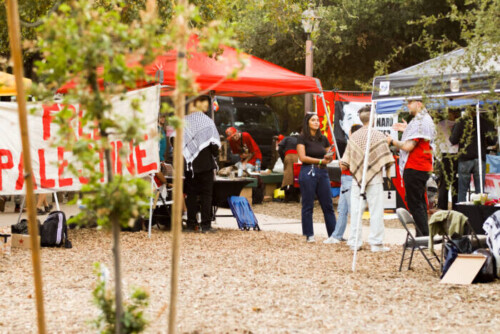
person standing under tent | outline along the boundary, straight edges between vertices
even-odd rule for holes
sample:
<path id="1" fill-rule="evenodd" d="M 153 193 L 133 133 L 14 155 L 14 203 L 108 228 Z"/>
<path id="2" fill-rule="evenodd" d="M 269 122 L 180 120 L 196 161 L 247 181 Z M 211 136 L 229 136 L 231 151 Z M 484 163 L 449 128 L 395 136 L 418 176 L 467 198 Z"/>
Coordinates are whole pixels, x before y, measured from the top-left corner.
<path id="1" fill-rule="evenodd" d="M 283 178 L 282 182 L 281 189 L 285 191 L 285 202 L 292 200 L 300 201 L 300 191 L 294 187 L 294 180 L 293 169 L 294 163 L 298 163 L 298 154 L 296 149 L 297 145 L 297 139 L 299 135 L 298 133 L 291 133 L 290 136 L 285 137 L 278 145 L 278 152 L 280 157 L 283 162 Z"/>
<path id="2" fill-rule="evenodd" d="M 185 159 L 185 176 L 184 189 L 186 196 L 187 218 L 187 230 L 196 230 L 198 225 L 196 216 L 198 212 L 199 204 L 201 204 L 201 231 L 206 232 L 213 231 L 211 226 L 212 218 L 212 197 L 215 174 L 214 172 L 218 167 L 216 161 L 219 151 L 221 145 L 218 131 L 213 120 L 204 113 L 208 110 L 210 104 L 210 100 L 208 96 L 198 96 L 188 108 L 188 114 L 185 118 L 183 149 L 183 155 Z"/>
<path id="3" fill-rule="evenodd" d="M 302 198 L 302 205 L 301 216 L 302 230 L 307 242 L 315 242 L 312 217 L 315 197 L 319 200 L 323 212 L 328 237 L 332 234 L 335 229 L 336 221 L 332 200 L 330 181 L 326 165 L 332 161 L 332 155 L 326 155 L 327 149 L 330 145 L 329 141 L 325 136 L 321 134 L 319 118 L 316 113 L 308 112 L 304 118 L 302 131 L 297 140 L 297 152 L 302 164 L 299 176 L 299 181 Z"/>
<path id="4" fill-rule="evenodd" d="M 47 202 L 47 194 L 45 193 L 40 193 L 42 194 L 38 194 L 38 198 L 36 206 L 37 208 L 37 215 L 44 215 L 48 213 L 52 210 L 53 206 Z"/>
<path id="5" fill-rule="evenodd" d="M 249 133 L 245 132 L 239 132 L 235 127 L 228 127 L 225 132 L 233 154 L 239 154 L 241 161 L 236 164 L 239 169 L 240 165 L 242 169 L 246 170 L 250 169 L 252 172 L 255 168 L 257 161 L 262 162 L 262 154 L 259 147 Z"/>
<path id="6" fill-rule="evenodd" d="M 341 183 L 340 194 L 338 204 L 338 218 L 335 230 L 331 236 L 323 242 L 329 244 L 334 244 L 339 243 L 342 241 L 347 241 L 343 237 L 347 224 L 348 217 L 351 211 L 351 196 L 352 176 L 349 170 L 347 169 L 341 171 Z M 358 124 L 353 124 L 349 133 L 349 137 L 358 130 L 362 128 L 362 125 Z"/>
<path id="7" fill-rule="evenodd" d="M 165 119 L 166 121 L 166 116 L 165 114 L 160 112 L 158 115 L 158 132 L 160 137 L 159 142 L 159 158 L 160 162 L 164 162 L 166 159 L 167 144 L 166 133 L 165 126 L 166 128 Z"/>
<path id="8" fill-rule="evenodd" d="M 477 133 L 477 123 L 476 112 L 475 111 L 467 111 L 465 115 L 458 120 L 453 128 L 450 138 L 450 142 L 455 145 L 458 144 L 459 148 L 458 159 L 458 202 L 462 202 L 466 201 L 467 195 L 470 185 L 471 174 L 473 175 L 474 181 L 475 192 L 480 194 L 481 182 L 484 186 L 486 167 L 486 150 L 488 146 L 495 145 L 497 141 L 497 136 L 493 124 L 482 115 L 480 113 L 480 132 L 481 148 L 482 170 L 482 180 L 480 180 L 479 173 L 479 169 Z"/>
<path id="9" fill-rule="evenodd" d="M 360 109 L 359 114 L 363 127 L 354 133 L 350 138 L 343 156 L 339 163 L 342 170 L 349 170 L 352 176 L 353 180 L 351 188 L 351 225 L 349 238 L 347 243 L 352 250 L 359 250 L 362 245 L 362 229 L 360 225 L 358 229 L 358 221 L 366 208 L 367 203 L 370 215 L 370 232 L 368 241 L 371 246 L 371 252 L 384 252 L 390 249 L 383 246 L 384 234 L 384 200 L 383 177 L 382 172 L 384 168 L 388 169 L 395 161 L 387 143 L 385 134 L 372 128 L 374 126 L 369 124 L 370 118 L 370 105 Z M 370 125 L 372 127 L 371 131 L 370 148 L 368 159 L 368 168 L 365 176 L 366 184 L 365 188 L 366 202 L 360 197 L 361 186 L 363 181 L 363 171 L 365 159 L 365 153 L 368 140 L 368 133 Z"/>
<path id="10" fill-rule="evenodd" d="M 438 199 L 438 208 L 442 210 L 448 210 L 448 195 L 450 188 L 452 191 L 452 204 L 457 203 L 458 185 L 458 181 L 456 177 L 458 166 L 457 154 L 458 152 L 458 145 L 453 145 L 449 140 L 450 135 L 455 122 L 459 115 L 459 110 L 449 108 L 447 119 L 440 121 L 437 126 L 437 132 L 436 141 L 440 141 L 439 146 L 441 153 L 441 159 L 436 162 L 437 168 L 439 172 Z"/>
<path id="11" fill-rule="evenodd" d="M 417 236 L 427 236 L 429 233 L 426 194 L 426 185 L 433 167 L 433 155 L 431 146 L 435 138 L 435 126 L 421 99 L 408 100 L 407 106 L 410 113 L 414 117 L 408 124 L 407 122 L 393 124 L 393 129 L 397 131 L 403 131 L 401 141 L 387 137 L 388 145 L 392 145 L 400 150 L 399 166 L 401 175 L 403 175 L 407 205 L 417 227 Z"/>

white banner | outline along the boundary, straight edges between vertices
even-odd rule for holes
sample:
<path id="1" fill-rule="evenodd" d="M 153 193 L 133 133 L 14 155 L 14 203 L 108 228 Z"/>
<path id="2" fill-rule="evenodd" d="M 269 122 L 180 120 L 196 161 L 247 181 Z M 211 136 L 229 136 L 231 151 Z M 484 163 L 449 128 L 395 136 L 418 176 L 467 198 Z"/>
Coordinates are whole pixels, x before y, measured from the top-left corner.
<path id="1" fill-rule="evenodd" d="M 60 191 L 77 191 L 88 181 L 82 176 L 74 176 L 67 168 L 70 164 L 77 167 L 78 163 L 72 153 L 65 151 L 63 147 L 53 147 L 60 126 L 52 122 L 55 114 L 62 109 L 62 105 L 56 104 L 49 106 L 33 103 L 28 103 L 28 125 L 33 173 L 36 193 Z M 118 122 L 124 122 L 138 112 L 131 107 L 131 103 L 138 103 L 139 107 L 142 112 L 140 117 L 145 125 L 145 140 L 138 145 L 131 143 L 125 143 L 115 137 L 110 136 L 112 151 L 112 165 L 114 173 L 120 175 L 134 175 L 140 177 L 159 171 L 159 156 L 157 123 L 159 108 L 159 85 L 127 93 L 126 99 L 115 98 L 113 102 L 113 119 Z M 25 194 L 24 186 L 21 136 L 18 117 L 18 103 L 0 102 L 0 194 L 5 195 Z M 73 126 L 74 134 L 77 138 L 85 137 L 98 138 L 97 130 L 90 131 L 81 127 L 80 119 L 75 119 Z M 95 170 L 104 174 L 105 170 L 103 154 L 101 152 L 99 165 Z M 79 105 L 72 105 L 68 107 L 74 109 L 81 118 L 84 111 L 79 110 Z M 127 158 L 122 160 L 119 155 L 120 150 L 125 150 Z"/>
<path id="2" fill-rule="evenodd" d="M 398 138 L 397 135 L 397 131 L 393 130 L 392 128 L 393 124 L 397 123 L 398 121 L 398 115 L 399 114 L 396 113 L 392 114 L 378 114 L 376 118 L 376 129 L 382 132 L 387 135 L 389 135 L 393 138 Z"/>

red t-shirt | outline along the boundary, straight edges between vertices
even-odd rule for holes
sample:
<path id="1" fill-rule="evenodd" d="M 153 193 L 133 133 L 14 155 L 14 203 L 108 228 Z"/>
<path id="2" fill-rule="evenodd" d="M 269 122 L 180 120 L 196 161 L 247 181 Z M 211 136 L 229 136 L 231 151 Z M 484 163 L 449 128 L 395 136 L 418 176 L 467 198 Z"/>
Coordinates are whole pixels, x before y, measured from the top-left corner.
<path id="1" fill-rule="evenodd" d="M 430 141 L 420 138 L 412 139 L 417 142 L 416 146 L 410 153 L 406 164 L 404 169 L 411 169 L 428 172 L 433 170 L 432 161 L 432 149 L 430 145 Z"/>
<path id="2" fill-rule="evenodd" d="M 231 149 L 234 154 L 240 154 L 245 153 L 246 149 L 250 153 L 254 153 L 252 159 L 248 161 L 250 164 L 255 165 L 256 160 L 258 159 L 262 161 L 262 155 L 260 149 L 257 144 L 250 135 L 250 134 L 246 132 L 242 132 L 240 139 L 236 141 L 232 140 L 229 141 Z"/>

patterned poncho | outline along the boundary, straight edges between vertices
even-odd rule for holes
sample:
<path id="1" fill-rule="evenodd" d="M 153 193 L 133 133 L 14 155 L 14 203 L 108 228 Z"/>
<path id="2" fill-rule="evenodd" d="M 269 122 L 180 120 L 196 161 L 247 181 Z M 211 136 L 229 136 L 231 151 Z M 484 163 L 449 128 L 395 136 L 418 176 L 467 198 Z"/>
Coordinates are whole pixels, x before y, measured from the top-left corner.
<path id="1" fill-rule="evenodd" d="M 407 127 L 403 133 L 401 140 L 404 141 L 420 138 L 431 141 L 431 147 L 434 141 L 435 135 L 435 126 L 433 121 L 426 109 L 422 109 L 408 124 Z M 400 157 L 399 162 L 400 174 L 403 175 L 404 169 L 410 153 L 400 149 Z"/>
<path id="2" fill-rule="evenodd" d="M 194 112 L 185 117 L 183 149 L 183 155 L 186 161 L 188 168 L 202 150 L 211 144 L 217 145 L 220 149 L 221 145 L 218 131 L 213 120 L 202 112 Z"/>
<path id="3" fill-rule="evenodd" d="M 362 181 L 363 166 L 365 158 L 365 152 L 368 135 L 368 127 L 363 127 L 350 136 L 346 149 L 340 163 L 348 166 L 353 177 L 360 186 Z M 379 173 L 380 173 L 383 167 L 387 168 L 395 162 L 394 158 L 388 146 L 386 136 L 382 133 L 372 128 L 371 137 L 371 143 L 368 158 L 368 167 L 366 177 L 366 186 Z"/>

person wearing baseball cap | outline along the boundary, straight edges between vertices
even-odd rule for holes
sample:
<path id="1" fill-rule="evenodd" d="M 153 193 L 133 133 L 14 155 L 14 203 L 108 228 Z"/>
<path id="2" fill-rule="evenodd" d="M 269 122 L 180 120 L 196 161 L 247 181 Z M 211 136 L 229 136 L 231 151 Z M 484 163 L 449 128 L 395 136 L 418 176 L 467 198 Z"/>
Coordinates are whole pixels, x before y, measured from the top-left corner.
<path id="1" fill-rule="evenodd" d="M 239 154 L 241 160 L 236 165 L 239 169 L 240 165 L 244 169 L 248 170 L 249 169 L 254 170 L 257 160 L 262 161 L 262 154 L 257 144 L 248 132 L 239 132 L 235 127 L 228 127 L 225 132 L 233 154 Z"/>

